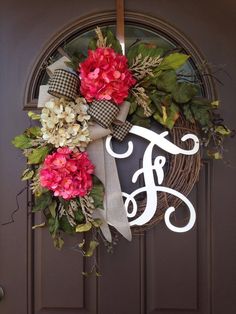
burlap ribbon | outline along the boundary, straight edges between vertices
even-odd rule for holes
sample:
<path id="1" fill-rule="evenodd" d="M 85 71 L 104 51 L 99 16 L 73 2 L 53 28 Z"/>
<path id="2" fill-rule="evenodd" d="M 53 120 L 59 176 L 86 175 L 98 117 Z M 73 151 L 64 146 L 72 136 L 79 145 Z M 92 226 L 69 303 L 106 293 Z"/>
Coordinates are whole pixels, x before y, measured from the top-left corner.
<path id="1" fill-rule="evenodd" d="M 103 183 L 105 187 L 104 209 L 97 209 L 94 213 L 94 218 L 101 218 L 104 222 L 101 227 L 101 230 L 104 236 L 108 241 L 112 240 L 111 234 L 108 224 L 116 228 L 129 242 L 132 238 L 131 231 L 123 201 L 121 189 L 115 159 L 106 152 L 104 141 L 104 137 L 110 134 L 119 140 L 122 141 L 129 131 L 132 126 L 126 119 L 129 109 L 130 104 L 128 102 L 124 102 L 119 108 L 110 102 L 101 105 L 100 101 L 94 102 L 90 105 L 89 113 L 95 122 L 89 126 L 90 136 L 92 141 L 89 145 L 87 149 L 89 156 L 95 167 L 95 174 Z M 48 67 L 47 70 L 52 83 L 55 74 L 59 70 L 63 70 L 69 73 L 67 63 L 71 60 L 64 56 L 63 57 Z M 43 107 L 46 102 L 50 100 L 52 96 L 50 93 L 50 83 L 47 85 L 41 85 L 39 90 L 38 107 Z M 61 91 L 59 94 L 55 93 L 54 96 L 59 97 L 63 97 Z"/>

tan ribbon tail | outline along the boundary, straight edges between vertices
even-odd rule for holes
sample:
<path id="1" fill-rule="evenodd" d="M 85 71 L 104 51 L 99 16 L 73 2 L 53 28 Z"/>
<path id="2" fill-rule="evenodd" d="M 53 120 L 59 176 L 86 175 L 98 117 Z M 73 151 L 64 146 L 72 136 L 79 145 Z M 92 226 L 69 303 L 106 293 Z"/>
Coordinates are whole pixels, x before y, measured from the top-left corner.
<path id="1" fill-rule="evenodd" d="M 93 123 L 95 124 L 89 126 L 89 131 L 90 139 L 93 141 L 97 141 L 95 140 L 101 139 L 106 136 L 111 134 L 111 130 L 110 129 L 106 129 L 96 123 Z"/>
<path id="2" fill-rule="evenodd" d="M 48 93 L 48 91 L 49 85 L 41 85 L 39 91 L 38 102 L 37 107 L 40 108 L 44 107 L 46 102 L 51 101 L 49 100 L 53 98 L 53 96 Z"/>
<path id="3" fill-rule="evenodd" d="M 119 107 L 120 110 L 118 115 L 117 116 L 115 122 L 114 120 L 114 124 L 121 124 L 125 123 L 127 117 L 129 112 L 130 106 L 130 102 L 126 101 L 124 101 Z"/>
<path id="4" fill-rule="evenodd" d="M 101 139 L 97 139 L 99 140 L 94 141 L 87 146 L 87 151 L 89 155 L 89 158 L 91 161 L 95 166 L 95 174 L 102 182 L 105 186 L 105 168 L 104 151 L 104 147 L 103 140 Z M 98 209 L 94 210 L 93 217 L 95 218 L 99 218 L 103 220 L 103 224 L 100 228 L 103 235 L 107 241 L 111 242 L 113 240 L 112 239 L 109 227 L 107 223 L 106 211 L 105 200 L 104 201 L 104 210 Z"/>
<path id="5" fill-rule="evenodd" d="M 47 74 L 50 76 L 48 77 L 52 77 L 55 71 L 55 70 L 60 69 L 66 70 L 70 72 L 71 72 L 71 68 L 66 64 L 72 61 L 68 58 L 69 57 L 64 56 L 62 57 L 50 65 L 46 68 Z"/>
<path id="6" fill-rule="evenodd" d="M 106 152 L 105 147 L 104 141 L 101 139 L 99 139 L 89 144 L 87 150 L 90 159 L 95 166 L 95 174 L 103 183 L 106 186 L 103 215 L 103 219 L 119 231 L 127 240 L 131 241 L 132 237 L 130 227 L 123 202 L 122 194 L 118 175 L 116 166 L 115 159 Z M 105 238 L 109 241 L 111 239 L 108 232 L 107 227 L 110 228 L 104 224 L 104 228 L 101 230 Z"/>
<path id="7" fill-rule="evenodd" d="M 114 157 L 109 155 L 105 149 L 104 152 L 105 158 L 106 180 L 106 198 L 107 218 L 107 222 L 111 225 L 115 227 L 127 240 L 132 241 L 132 235 L 130 227 L 127 216 L 126 210 L 124 206 L 120 184 L 116 164 Z"/>

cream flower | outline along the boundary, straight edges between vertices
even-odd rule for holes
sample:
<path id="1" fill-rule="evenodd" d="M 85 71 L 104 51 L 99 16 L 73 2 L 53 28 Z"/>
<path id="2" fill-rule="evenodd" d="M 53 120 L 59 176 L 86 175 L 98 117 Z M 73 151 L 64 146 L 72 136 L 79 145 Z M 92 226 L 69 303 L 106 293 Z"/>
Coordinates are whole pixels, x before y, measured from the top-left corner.
<path id="1" fill-rule="evenodd" d="M 78 147 L 82 152 L 87 146 L 90 141 L 88 126 L 88 122 L 90 117 L 87 113 L 88 107 L 84 98 L 77 98 L 75 102 L 69 102 L 62 98 L 58 99 L 53 98 L 44 105 L 46 106 L 42 109 L 41 118 L 43 139 L 49 143 L 53 144 L 56 148 L 66 146 L 76 151 Z"/>

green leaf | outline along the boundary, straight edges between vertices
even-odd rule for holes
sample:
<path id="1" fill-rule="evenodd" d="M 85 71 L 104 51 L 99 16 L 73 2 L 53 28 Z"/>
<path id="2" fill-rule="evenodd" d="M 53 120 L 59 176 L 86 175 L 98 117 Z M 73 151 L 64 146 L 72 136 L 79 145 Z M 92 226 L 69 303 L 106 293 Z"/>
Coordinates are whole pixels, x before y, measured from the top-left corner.
<path id="1" fill-rule="evenodd" d="M 156 91 L 154 91 L 150 94 L 149 95 L 150 99 L 152 100 L 152 104 L 154 104 L 156 109 L 158 109 L 159 113 L 163 112 L 162 111 L 162 107 L 161 109 L 162 103 L 162 95 L 160 95 L 159 96 L 158 91 L 154 90 Z"/>
<path id="2" fill-rule="evenodd" d="M 29 138 L 24 134 L 20 134 L 22 135 L 17 136 L 12 140 L 12 144 L 17 148 L 22 149 L 26 149 L 32 147 L 32 143 L 30 138 Z"/>
<path id="3" fill-rule="evenodd" d="M 96 50 L 97 46 L 97 39 L 96 38 L 92 38 L 92 40 L 91 38 L 88 44 L 88 49 L 91 50 Z"/>
<path id="4" fill-rule="evenodd" d="M 162 114 L 161 114 L 157 111 L 153 116 L 153 118 L 164 126 L 170 129 L 172 129 L 176 121 L 179 117 L 179 108 L 173 103 L 171 103 L 171 104 L 165 107 L 166 106 L 162 106 Z"/>
<path id="5" fill-rule="evenodd" d="M 71 234 L 75 232 L 75 228 L 71 226 L 66 216 L 62 216 L 59 221 L 60 229 L 61 229 L 65 232 L 69 234 Z"/>
<path id="6" fill-rule="evenodd" d="M 89 245 L 89 249 L 87 251 L 84 256 L 89 257 L 91 257 L 93 254 L 95 250 L 99 244 L 97 241 L 91 240 Z"/>
<path id="7" fill-rule="evenodd" d="M 107 29 L 102 33 L 104 33 L 104 37 L 108 38 L 106 42 L 107 46 L 111 46 L 117 53 L 122 54 L 122 48 L 119 41 L 116 37 L 111 30 Z"/>
<path id="8" fill-rule="evenodd" d="M 28 137 L 32 138 L 32 137 L 34 138 L 41 137 L 42 133 L 41 132 L 41 128 L 37 126 L 36 126 L 26 129 L 25 133 Z"/>
<path id="9" fill-rule="evenodd" d="M 177 53 L 173 53 L 163 58 L 163 60 L 160 65 L 159 68 L 159 70 L 168 70 L 173 69 L 171 70 L 176 70 L 183 66 L 186 62 L 190 56 L 186 55 L 187 54 Z"/>
<path id="10" fill-rule="evenodd" d="M 215 132 L 216 132 L 224 136 L 227 136 L 231 134 L 231 131 L 225 126 L 219 126 L 215 128 Z"/>
<path id="11" fill-rule="evenodd" d="M 150 120 L 149 118 L 142 118 L 137 115 L 136 116 L 136 112 L 132 117 L 131 122 L 134 125 L 136 125 L 147 128 L 150 128 L 151 125 Z"/>
<path id="12" fill-rule="evenodd" d="M 104 195 L 105 191 L 103 183 L 94 175 L 93 176 L 93 187 L 90 193 L 90 195 L 93 199 L 94 200 L 94 204 L 95 208 L 103 208 Z"/>
<path id="13" fill-rule="evenodd" d="M 40 115 L 35 113 L 31 111 L 29 111 L 28 114 L 29 118 L 31 118 L 33 120 L 40 120 Z"/>
<path id="14" fill-rule="evenodd" d="M 46 209 L 52 202 L 52 196 L 50 192 L 47 192 L 40 195 L 41 196 L 36 196 L 35 199 L 35 204 L 32 210 L 32 212 L 35 212 Z"/>
<path id="15" fill-rule="evenodd" d="M 204 106 L 209 108 L 207 109 L 212 109 L 211 103 L 208 99 L 199 97 L 194 97 L 196 98 L 192 99 L 191 103 L 192 105 L 201 107 Z"/>
<path id="16" fill-rule="evenodd" d="M 88 222 L 84 224 L 80 224 L 76 226 L 76 232 L 85 232 L 89 231 L 92 227 L 92 224 L 89 222 Z"/>
<path id="17" fill-rule="evenodd" d="M 30 180 L 34 175 L 34 170 L 33 170 L 29 168 L 28 168 L 24 170 L 22 174 L 21 179 L 23 181 Z"/>
<path id="18" fill-rule="evenodd" d="M 133 101 L 131 102 L 130 103 L 129 115 L 131 115 L 136 111 L 137 107 L 137 102 Z"/>
<path id="19" fill-rule="evenodd" d="M 198 91 L 198 89 L 195 85 L 188 83 L 184 82 L 180 82 L 179 84 L 178 82 L 172 92 L 172 95 L 176 103 L 180 103 L 180 104 L 189 102 L 193 97 L 197 95 Z"/>
<path id="20" fill-rule="evenodd" d="M 75 211 L 74 215 L 75 213 L 75 219 L 78 224 L 80 224 L 84 222 L 85 218 L 81 210 L 77 210 L 79 211 Z"/>
<path id="21" fill-rule="evenodd" d="M 56 216 L 57 201 L 56 203 L 55 199 L 49 206 L 48 208 L 49 208 L 50 213 L 53 218 L 57 217 Z"/>
<path id="22" fill-rule="evenodd" d="M 210 122 L 210 116 L 209 112 L 208 107 L 203 106 L 199 106 L 191 105 L 191 110 L 193 114 L 195 120 L 199 122 L 202 126 L 207 126 Z"/>
<path id="23" fill-rule="evenodd" d="M 155 57 L 162 56 L 164 52 L 164 49 L 162 48 L 157 48 L 154 44 L 150 44 L 144 43 L 143 42 L 132 46 L 128 51 L 127 56 L 130 66 L 138 55 L 141 55 L 143 59 L 144 58 L 148 56 L 149 57 Z"/>
<path id="24" fill-rule="evenodd" d="M 167 92 L 173 92 L 171 91 L 175 88 L 177 81 L 177 79 L 176 72 L 171 70 L 172 71 L 164 71 L 160 74 L 156 80 L 156 85 L 158 89 Z"/>
<path id="25" fill-rule="evenodd" d="M 144 113 L 144 109 L 140 106 L 138 106 L 136 112 L 135 113 L 138 117 L 143 118 L 147 118 L 145 114 Z"/>
<path id="26" fill-rule="evenodd" d="M 49 231 L 53 238 L 56 238 L 57 236 L 58 231 L 60 226 L 59 224 L 59 220 L 57 216 L 54 218 L 52 218 L 52 217 L 48 219 Z"/>
<path id="27" fill-rule="evenodd" d="M 28 156 L 28 164 L 39 164 L 43 162 L 45 158 L 48 154 L 50 151 L 50 150 L 47 146 L 43 146 L 32 150 L 32 151 Z"/>
<path id="28" fill-rule="evenodd" d="M 187 104 L 183 106 L 183 110 L 185 117 L 189 122 L 194 123 L 195 120 L 194 119 L 191 109 L 189 104 Z"/>

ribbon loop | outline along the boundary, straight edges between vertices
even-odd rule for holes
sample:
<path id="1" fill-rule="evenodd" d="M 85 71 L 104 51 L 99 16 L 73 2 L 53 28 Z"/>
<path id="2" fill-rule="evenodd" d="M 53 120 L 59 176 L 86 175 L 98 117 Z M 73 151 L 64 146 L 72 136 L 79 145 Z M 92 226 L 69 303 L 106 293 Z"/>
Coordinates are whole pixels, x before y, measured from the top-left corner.
<path id="1" fill-rule="evenodd" d="M 77 96 L 79 83 L 79 79 L 77 75 L 74 73 L 69 72 L 63 69 L 57 69 L 49 81 L 49 86 L 48 93 L 54 96 L 59 98 L 63 97 L 67 100 L 75 100 Z"/>
<path id="2" fill-rule="evenodd" d="M 119 112 L 119 108 L 111 102 L 107 100 L 98 100 L 100 101 L 94 100 L 89 106 L 88 113 L 93 119 L 96 122 L 104 128 L 106 129 L 110 127 L 112 123 L 115 119 Z"/>
<path id="3" fill-rule="evenodd" d="M 110 129 L 113 137 L 120 141 L 122 141 L 129 132 L 132 127 L 132 124 L 126 120 L 129 110 L 130 105 L 129 102 L 125 102 L 119 107 L 107 100 L 95 100 L 89 105 L 88 113 L 96 123 L 105 129 Z"/>
<path id="4" fill-rule="evenodd" d="M 113 129 L 112 136 L 118 140 L 119 141 L 123 141 L 126 136 L 129 132 L 133 126 L 129 121 L 124 121 L 126 122 L 121 125 L 119 125 L 113 124 L 112 127 Z"/>

